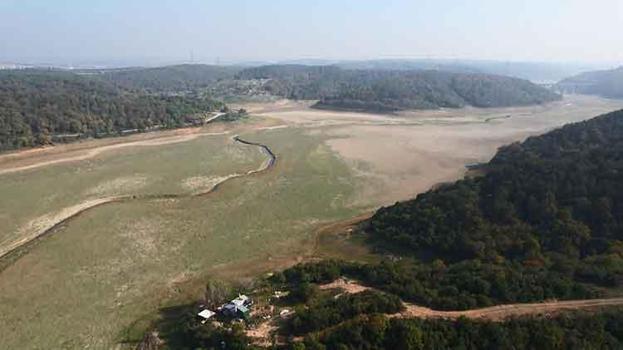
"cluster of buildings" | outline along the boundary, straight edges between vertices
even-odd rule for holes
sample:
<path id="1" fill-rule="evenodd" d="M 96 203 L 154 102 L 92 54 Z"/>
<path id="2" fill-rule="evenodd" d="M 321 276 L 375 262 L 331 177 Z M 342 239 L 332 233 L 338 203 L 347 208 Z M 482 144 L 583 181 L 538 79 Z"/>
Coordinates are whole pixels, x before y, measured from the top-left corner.
<path id="1" fill-rule="evenodd" d="M 239 295 L 238 297 L 225 304 L 218 308 L 216 312 L 206 309 L 204 309 L 197 314 L 197 315 L 202 321 L 203 324 L 213 317 L 220 313 L 222 315 L 229 318 L 247 320 L 250 314 L 250 309 L 253 304 L 252 300 L 248 296 L 244 295 Z"/>

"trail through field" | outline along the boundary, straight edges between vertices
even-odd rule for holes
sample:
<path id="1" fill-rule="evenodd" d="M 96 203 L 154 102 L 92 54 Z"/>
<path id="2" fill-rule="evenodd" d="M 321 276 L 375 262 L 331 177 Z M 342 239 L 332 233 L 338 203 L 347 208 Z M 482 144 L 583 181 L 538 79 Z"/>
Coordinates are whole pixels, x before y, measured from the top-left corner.
<path id="1" fill-rule="evenodd" d="M 215 182 L 211 188 L 197 193 L 183 194 L 144 195 L 140 196 L 134 195 L 114 196 L 85 201 L 76 205 L 62 209 L 55 213 L 42 216 L 31 221 L 22 230 L 23 237 L 19 240 L 0 247 L 0 259 L 14 252 L 37 239 L 45 236 L 53 232 L 56 228 L 65 224 L 79 215 L 93 209 L 107 204 L 140 200 L 153 200 L 204 196 L 213 192 L 221 185 L 226 182 L 233 179 L 256 174 L 269 170 L 275 164 L 277 157 L 268 146 L 261 144 L 244 140 L 237 135 L 231 138 L 235 142 L 245 145 L 257 147 L 268 157 L 257 169 L 249 171 L 245 173 L 235 173 L 220 178 L 218 182 Z M 137 145 L 137 142 L 109 146 L 119 148 L 120 146 Z M 157 140 L 156 144 L 163 144 L 170 143 L 170 140 Z M 140 142 L 140 145 L 154 145 L 154 142 L 145 143 Z M 197 137 L 206 134 L 194 134 L 187 137 Z M 95 149 L 90 152 L 102 152 L 105 150 Z"/>
<path id="2" fill-rule="evenodd" d="M 143 147 L 158 146 L 177 143 L 190 141 L 202 136 L 210 136 L 225 135 L 229 133 L 228 131 L 215 133 L 211 132 L 207 133 L 190 133 L 151 140 L 147 140 L 123 143 L 108 145 L 95 148 L 88 150 L 82 154 L 60 158 L 52 160 L 43 161 L 28 165 L 2 169 L 0 169 L 0 175 L 8 174 L 62 163 L 87 160 L 95 157 L 105 152 L 132 147 Z M 27 152 L 32 152 L 32 150 L 28 150 Z"/>
<path id="3" fill-rule="evenodd" d="M 502 321 L 508 318 L 533 315 L 553 314 L 563 311 L 601 308 L 602 307 L 623 305 L 623 297 L 617 298 L 594 299 L 580 300 L 550 301 L 535 303 L 522 303 L 501 305 L 477 309 L 458 311 L 439 311 L 409 303 L 403 302 L 405 310 L 396 314 L 390 315 L 390 317 L 407 318 L 432 318 L 457 319 L 461 317 L 465 317 L 471 319 L 480 319 L 492 321 Z M 346 293 L 351 294 L 355 294 L 374 289 L 349 280 L 339 279 L 331 283 L 320 286 L 320 290 L 340 289 Z"/>

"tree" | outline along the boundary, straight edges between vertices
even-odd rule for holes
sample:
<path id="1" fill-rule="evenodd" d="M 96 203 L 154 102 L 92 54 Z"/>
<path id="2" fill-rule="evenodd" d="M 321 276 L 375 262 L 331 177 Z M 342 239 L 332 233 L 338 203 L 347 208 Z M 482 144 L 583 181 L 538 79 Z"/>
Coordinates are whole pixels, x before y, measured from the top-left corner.
<path id="1" fill-rule="evenodd" d="M 386 336 L 386 348 L 400 350 L 417 350 L 423 348 L 423 334 L 421 329 L 413 322 L 392 322 Z"/>

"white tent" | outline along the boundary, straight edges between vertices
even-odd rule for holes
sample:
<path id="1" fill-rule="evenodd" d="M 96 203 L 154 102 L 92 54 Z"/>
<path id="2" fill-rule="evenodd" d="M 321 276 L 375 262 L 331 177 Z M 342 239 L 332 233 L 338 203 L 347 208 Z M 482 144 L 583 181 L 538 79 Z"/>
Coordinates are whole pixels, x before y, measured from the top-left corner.
<path id="1" fill-rule="evenodd" d="M 198 316 L 204 319 L 204 320 L 208 320 L 209 319 L 215 315 L 215 313 L 209 310 L 205 309 L 198 313 Z"/>

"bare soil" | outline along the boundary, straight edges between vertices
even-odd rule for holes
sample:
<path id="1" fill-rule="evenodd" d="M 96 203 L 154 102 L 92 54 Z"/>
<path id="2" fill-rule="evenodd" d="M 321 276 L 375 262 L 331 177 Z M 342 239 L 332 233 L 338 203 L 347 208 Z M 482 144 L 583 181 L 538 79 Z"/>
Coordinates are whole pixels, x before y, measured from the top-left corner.
<path id="1" fill-rule="evenodd" d="M 585 96 L 566 96 L 563 101 L 538 106 L 483 109 L 479 108 L 445 109 L 430 111 L 410 111 L 387 115 L 309 109 L 310 102 L 286 102 L 249 106 L 250 110 L 257 111 L 260 115 L 280 119 L 291 127 L 305 128 L 311 133 L 321 133 L 328 137 L 327 144 L 347 161 L 355 174 L 365 184 L 358 189 L 359 194 L 352 205 L 372 208 L 382 205 L 390 205 L 397 201 L 409 199 L 439 183 L 459 180 L 466 172 L 465 165 L 469 163 L 486 162 L 492 157 L 500 146 L 522 140 L 529 136 L 541 134 L 562 125 L 591 118 L 623 107 L 623 101 L 609 100 Z"/>

